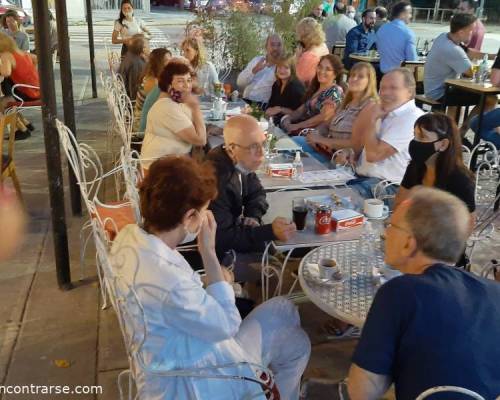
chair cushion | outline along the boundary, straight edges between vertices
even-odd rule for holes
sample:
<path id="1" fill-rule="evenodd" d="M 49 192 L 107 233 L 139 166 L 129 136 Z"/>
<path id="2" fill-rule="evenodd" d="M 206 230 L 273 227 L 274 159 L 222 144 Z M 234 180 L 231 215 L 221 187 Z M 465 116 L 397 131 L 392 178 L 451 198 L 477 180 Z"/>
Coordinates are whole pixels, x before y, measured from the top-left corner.
<path id="1" fill-rule="evenodd" d="M 42 102 L 39 98 L 38 100 L 34 100 L 21 102 L 17 101 L 9 102 L 6 107 L 6 108 L 15 107 L 20 107 L 18 106 L 27 107 L 40 107 L 42 106 Z"/>
<path id="2" fill-rule="evenodd" d="M 105 204 L 105 206 L 97 206 L 97 212 L 101 220 L 104 221 L 104 227 L 111 242 L 121 230 L 127 225 L 136 223 L 133 210 L 130 204 L 126 204 L 123 202 L 110 202 Z M 123 206 L 116 208 L 109 208 L 109 206 L 117 206 L 122 204 Z M 95 214 L 91 217 L 95 218 Z"/>

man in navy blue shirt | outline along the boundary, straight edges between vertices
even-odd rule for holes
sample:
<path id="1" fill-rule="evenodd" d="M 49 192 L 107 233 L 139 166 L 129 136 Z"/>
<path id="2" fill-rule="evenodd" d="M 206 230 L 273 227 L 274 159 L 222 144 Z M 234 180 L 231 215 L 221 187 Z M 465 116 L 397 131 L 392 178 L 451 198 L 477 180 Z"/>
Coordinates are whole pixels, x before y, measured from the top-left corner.
<path id="1" fill-rule="evenodd" d="M 376 39 L 374 28 L 376 20 L 376 14 L 374 9 L 367 9 L 362 14 L 362 22 L 358 25 L 350 30 L 346 36 L 346 47 L 345 47 L 343 63 L 346 68 L 351 68 L 355 60 L 350 59 L 349 55 L 353 53 L 365 52 L 371 49 L 375 49 L 376 47 L 375 43 Z"/>
<path id="2" fill-rule="evenodd" d="M 367 400 L 380 398 L 391 384 L 395 384 L 397 400 L 413 400 L 426 389 L 442 385 L 458 386 L 475 391 L 487 399 L 495 399 L 500 393 L 500 371 L 498 366 L 500 358 L 500 283 L 489 281 L 453 267 L 463 251 L 469 232 L 469 213 L 464 203 L 451 194 L 432 188 L 417 187 L 410 193 L 410 197 L 397 208 L 386 231 L 385 248 L 385 262 L 404 273 L 379 287 L 363 328 L 361 338 L 353 356 L 353 363 L 349 372 L 348 389 L 351 400 Z M 463 399 L 455 393 L 451 396 L 442 395 L 440 399 Z"/>

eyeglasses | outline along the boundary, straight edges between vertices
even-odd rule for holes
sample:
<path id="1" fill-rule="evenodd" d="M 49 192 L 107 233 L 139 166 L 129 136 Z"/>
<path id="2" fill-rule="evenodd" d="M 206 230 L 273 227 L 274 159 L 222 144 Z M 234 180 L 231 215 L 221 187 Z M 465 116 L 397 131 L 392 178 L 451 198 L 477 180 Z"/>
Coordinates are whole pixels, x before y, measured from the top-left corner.
<path id="1" fill-rule="evenodd" d="M 403 231 L 408 234 L 412 235 L 412 234 L 409 230 L 405 228 L 390 222 L 385 227 L 386 230 L 392 227 Z"/>
<path id="2" fill-rule="evenodd" d="M 261 142 L 263 143 L 254 143 L 248 146 L 243 146 L 236 143 L 232 143 L 228 145 L 230 146 L 234 146 L 239 147 L 254 154 L 257 154 L 264 151 L 266 145 L 266 141 Z"/>

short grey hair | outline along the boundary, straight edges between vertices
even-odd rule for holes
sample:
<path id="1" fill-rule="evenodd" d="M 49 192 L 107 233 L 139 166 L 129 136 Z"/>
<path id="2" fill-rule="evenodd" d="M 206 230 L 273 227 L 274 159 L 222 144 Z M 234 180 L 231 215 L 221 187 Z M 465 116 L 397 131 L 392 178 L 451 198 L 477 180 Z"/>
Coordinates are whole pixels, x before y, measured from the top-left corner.
<path id="1" fill-rule="evenodd" d="M 458 261 L 464 250 L 467 239 L 469 235 L 470 215 L 465 203 L 450 193 L 437 189 L 418 186 L 410 192 L 408 209 L 405 218 L 416 241 L 418 250 L 430 258 L 454 264 Z"/>
<path id="2" fill-rule="evenodd" d="M 397 73 L 401 74 L 403 77 L 405 87 L 411 92 L 412 96 L 412 98 L 414 98 L 416 94 L 416 83 L 415 78 L 413 72 L 408 69 L 409 68 L 400 67 L 395 69 L 394 69 L 387 73 L 386 75 L 388 74 Z"/>

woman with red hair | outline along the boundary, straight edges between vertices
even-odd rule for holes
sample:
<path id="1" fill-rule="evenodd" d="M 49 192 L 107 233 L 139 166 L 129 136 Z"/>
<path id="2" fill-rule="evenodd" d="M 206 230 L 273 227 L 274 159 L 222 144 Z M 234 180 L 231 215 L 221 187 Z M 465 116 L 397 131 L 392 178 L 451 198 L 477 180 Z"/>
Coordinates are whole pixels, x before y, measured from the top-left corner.
<path id="1" fill-rule="evenodd" d="M 310 342 L 300 325 L 297 309 L 288 299 L 278 297 L 264 303 L 255 309 L 242 321 L 235 304 L 235 296 L 231 285 L 232 277 L 219 263 L 215 253 L 216 225 L 213 215 L 207 208 L 217 194 L 216 180 L 213 168 L 207 164 L 200 164 L 187 156 L 168 156 L 153 162 L 140 188 L 140 203 L 144 222 L 143 226 L 129 225 L 122 230 L 115 239 L 111 253 L 113 270 L 118 271 L 121 283 L 133 288 L 142 306 L 146 332 L 141 356 L 159 373 L 153 376 L 146 373 L 137 365 L 137 388 L 140 399 L 170 399 L 227 400 L 247 398 L 251 394 L 263 394 L 256 398 L 264 400 L 265 396 L 260 385 L 244 379 L 217 379 L 162 376 L 161 371 L 181 369 L 191 370 L 209 368 L 212 373 L 227 376 L 243 376 L 251 379 L 262 378 L 261 374 L 249 366 L 248 362 L 268 366 L 273 371 L 276 385 L 283 400 L 298 400 L 300 379 L 309 359 Z M 198 275 L 175 248 L 179 245 L 196 239 L 206 274 L 206 289 Z"/>

